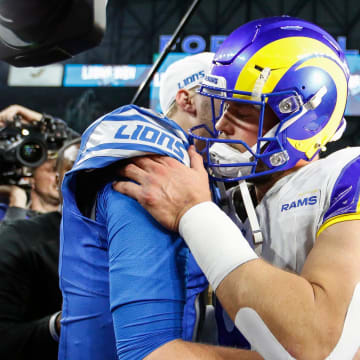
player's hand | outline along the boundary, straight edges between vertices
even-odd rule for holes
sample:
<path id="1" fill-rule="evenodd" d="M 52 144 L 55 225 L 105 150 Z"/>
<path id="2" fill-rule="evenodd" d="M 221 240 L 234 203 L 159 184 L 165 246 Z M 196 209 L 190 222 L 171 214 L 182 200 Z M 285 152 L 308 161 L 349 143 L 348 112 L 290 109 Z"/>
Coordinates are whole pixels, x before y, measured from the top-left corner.
<path id="1" fill-rule="evenodd" d="M 15 185 L 0 185 L 0 194 L 5 196 L 8 197 L 9 201 L 9 206 L 11 207 L 15 207 L 26 208 L 27 201 L 27 197 L 26 192 L 25 190 Z"/>
<path id="2" fill-rule="evenodd" d="M 178 231 L 179 221 L 186 211 L 195 205 L 202 202 L 211 200 L 211 193 L 209 189 L 208 175 L 203 165 L 202 157 L 196 152 L 194 147 L 190 147 L 189 152 L 191 167 L 189 168 L 173 158 L 162 156 L 151 156 L 136 158 L 129 164 L 119 170 L 119 174 L 136 182 L 124 181 L 117 182 L 112 185 L 114 189 L 135 199 L 160 223 L 171 231 Z"/>
<path id="3" fill-rule="evenodd" d="M 42 114 L 22 106 L 18 105 L 11 105 L 0 112 L 0 127 L 1 127 L 5 126 L 7 122 L 9 122 L 13 121 L 14 117 L 17 115 L 21 117 L 22 122 L 27 123 L 31 123 L 37 121 L 38 121 L 42 118 Z"/>

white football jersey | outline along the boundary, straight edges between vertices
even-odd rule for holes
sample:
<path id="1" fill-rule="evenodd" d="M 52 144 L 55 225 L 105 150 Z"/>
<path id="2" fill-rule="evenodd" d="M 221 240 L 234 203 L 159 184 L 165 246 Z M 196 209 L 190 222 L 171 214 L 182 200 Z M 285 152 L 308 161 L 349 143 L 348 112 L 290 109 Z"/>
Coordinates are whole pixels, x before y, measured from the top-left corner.
<path id="1" fill-rule="evenodd" d="M 257 206 L 256 211 L 263 237 L 263 244 L 255 249 L 261 257 L 270 263 L 280 268 L 300 274 L 307 257 L 313 246 L 318 235 L 329 226 L 336 223 L 351 220 L 360 219 L 360 147 L 344 149 L 336 152 L 323 159 L 317 160 L 282 178 L 271 187 Z M 245 319 L 251 309 L 245 308 L 238 312 L 236 320 L 237 326 L 251 341 L 252 348 L 257 350 L 265 359 L 293 359 L 273 336 L 256 312 L 254 316 Z M 359 348 L 360 282 L 355 288 L 346 316 L 342 334 L 336 346 L 326 360 L 353 359 L 354 355 Z M 234 188 L 228 191 L 229 200 L 228 215 L 236 222 L 251 245 L 253 243 L 250 225 L 247 219 L 243 225 L 236 213 L 233 198 L 238 189 Z M 252 322 L 252 326 L 245 327 L 240 324 Z M 270 336 L 263 335 L 259 337 L 262 333 Z"/>
<path id="2" fill-rule="evenodd" d="M 323 159 L 315 161 L 280 179 L 268 191 L 256 208 L 257 214 L 264 239 L 260 256 L 277 267 L 299 273 L 301 272 L 307 256 L 314 244 L 318 235 L 331 224 L 347 220 L 360 219 L 360 206 L 359 202 L 360 184 L 360 147 L 342 149 Z M 247 219 L 243 229 L 244 234 L 250 243 L 252 243 L 251 230 Z M 235 215 L 229 215 L 234 219 Z"/>

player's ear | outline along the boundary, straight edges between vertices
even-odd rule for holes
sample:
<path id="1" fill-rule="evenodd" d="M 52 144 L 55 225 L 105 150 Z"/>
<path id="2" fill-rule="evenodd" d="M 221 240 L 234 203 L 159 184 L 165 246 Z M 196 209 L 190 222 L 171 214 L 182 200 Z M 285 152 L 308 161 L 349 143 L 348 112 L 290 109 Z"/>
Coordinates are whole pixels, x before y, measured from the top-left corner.
<path id="1" fill-rule="evenodd" d="M 194 98 L 187 89 L 181 89 L 177 92 L 175 100 L 177 104 L 178 108 L 180 108 L 184 111 L 192 115 L 192 116 L 196 116 L 196 109 L 195 105 Z"/>

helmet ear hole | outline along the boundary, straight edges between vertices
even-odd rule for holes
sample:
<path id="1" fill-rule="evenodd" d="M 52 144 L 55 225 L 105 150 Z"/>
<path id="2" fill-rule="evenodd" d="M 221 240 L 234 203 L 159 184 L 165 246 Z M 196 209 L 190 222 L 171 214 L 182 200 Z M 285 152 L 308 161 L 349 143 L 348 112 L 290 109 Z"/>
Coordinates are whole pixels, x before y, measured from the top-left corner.
<path id="1" fill-rule="evenodd" d="M 305 90 L 306 88 L 304 84 L 302 87 L 302 90 Z"/>

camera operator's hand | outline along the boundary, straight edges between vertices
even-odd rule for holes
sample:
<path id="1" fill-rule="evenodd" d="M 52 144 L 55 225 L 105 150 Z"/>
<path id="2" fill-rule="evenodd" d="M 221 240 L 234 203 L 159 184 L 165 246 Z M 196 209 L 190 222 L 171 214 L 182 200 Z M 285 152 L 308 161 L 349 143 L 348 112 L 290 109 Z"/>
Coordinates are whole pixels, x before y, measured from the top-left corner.
<path id="1" fill-rule="evenodd" d="M 14 118 L 16 115 L 20 116 L 22 121 L 25 123 L 30 123 L 41 120 L 42 116 L 42 114 L 35 111 L 19 105 L 11 105 L 0 112 L 0 127 L 6 126 L 6 122 L 10 122 L 14 120 Z"/>
<path id="2" fill-rule="evenodd" d="M 27 198 L 26 191 L 23 189 L 15 185 L 0 185 L 0 194 L 9 198 L 9 207 L 13 207 L 26 208 L 27 202 Z"/>

